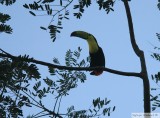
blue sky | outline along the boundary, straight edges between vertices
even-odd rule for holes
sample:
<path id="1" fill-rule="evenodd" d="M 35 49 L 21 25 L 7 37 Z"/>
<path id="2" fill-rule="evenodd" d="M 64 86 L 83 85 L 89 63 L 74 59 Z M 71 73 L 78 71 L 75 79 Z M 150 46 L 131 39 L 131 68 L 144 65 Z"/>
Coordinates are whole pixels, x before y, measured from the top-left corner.
<path id="1" fill-rule="evenodd" d="M 29 14 L 28 10 L 24 9 L 22 5 L 26 2 L 30 3 L 26 0 L 23 2 L 17 1 L 14 5 L 7 7 L 1 5 L 0 12 L 10 14 L 12 18 L 8 23 L 12 26 L 14 31 L 12 35 L 4 34 L 2 33 L 0 36 L 0 48 L 14 55 L 22 55 L 27 54 L 36 59 L 48 62 L 52 62 L 53 57 L 57 57 L 64 65 L 64 58 L 65 52 L 69 49 L 75 50 L 79 45 L 82 49 L 82 54 L 84 58 L 88 55 L 88 47 L 87 43 L 83 40 L 76 38 L 70 37 L 71 32 L 77 30 L 81 30 L 89 32 L 95 36 L 99 44 L 103 49 L 105 55 L 106 61 L 106 67 L 113 69 L 130 72 L 140 72 L 140 65 L 139 60 L 133 51 L 130 41 L 127 20 L 123 3 L 119 0 L 117 0 L 114 7 L 114 11 L 107 15 L 105 11 L 101 10 L 101 11 L 98 10 L 98 6 L 93 0 L 93 4 L 87 9 L 85 11 L 81 19 L 79 20 L 72 16 L 73 11 L 72 10 L 73 4 L 69 7 L 70 13 L 70 20 L 63 21 L 63 29 L 54 43 L 53 44 L 48 33 L 49 32 L 44 31 L 39 28 L 41 26 L 47 26 L 50 21 L 51 17 L 46 16 L 42 17 L 34 17 Z M 61 111 L 65 111 L 66 108 L 74 104 L 77 110 L 89 108 L 93 99 L 98 97 L 111 99 L 111 103 L 110 106 L 116 106 L 116 110 L 112 113 L 110 118 L 116 118 L 120 116 L 124 118 L 129 118 L 132 112 L 143 112 L 143 84 L 141 79 L 133 77 L 126 77 L 112 74 L 105 72 L 100 76 L 96 77 L 92 76 L 87 73 L 87 80 L 84 84 L 80 84 L 76 89 L 70 91 L 70 95 L 62 99 Z M 156 73 L 159 69 L 160 64 L 150 57 L 152 51 L 154 51 L 152 46 L 149 44 L 151 43 L 157 46 L 159 45 L 156 35 L 159 31 L 159 26 L 160 12 L 157 7 L 157 1 L 151 1 L 142 0 L 137 2 L 133 0 L 129 2 L 133 19 L 136 41 L 138 45 L 145 53 L 146 60 L 149 78 L 152 73 Z M 42 73 L 42 77 L 48 76 L 47 68 L 39 66 Z M 45 102 L 47 106 L 52 107 L 53 105 L 46 100 Z M 151 86 L 157 86 L 151 80 Z M 28 109 L 25 114 L 31 113 Z"/>

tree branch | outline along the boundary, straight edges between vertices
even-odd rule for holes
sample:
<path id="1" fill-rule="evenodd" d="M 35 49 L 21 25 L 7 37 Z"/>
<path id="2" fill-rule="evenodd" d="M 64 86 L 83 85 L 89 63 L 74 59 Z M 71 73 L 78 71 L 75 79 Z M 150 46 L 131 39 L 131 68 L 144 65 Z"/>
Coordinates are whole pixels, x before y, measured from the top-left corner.
<path id="1" fill-rule="evenodd" d="M 139 48 L 136 42 L 135 38 L 133 25 L 132 18 L 130 11 L 129 5 L 128 4 L 128 0 L 123 0 L 126 12 L 127 16 L 127 17 L 129 28 L 130 37 L 132 46 L 134 51 L 139 58 L 140 56 L 141 50 Z"/>
<path id="2" fill-rule="evenodd" d="M 6 54 L 0 53 L 0 57 L 6 57 L 14 60 L 15 59 L 20 59 L 22 61 L 29 62 L 42 65 L 45 66 L 59 69 L 60 70 L 64 70 L 62 69 L 67 70 L 71 70 L 86 71 L 91 71 L 99 69 L 101 69 L 107 72 L 109 72 L 115 74 L 126 76 L 128 76 L 141 77 L 141 74 L 140 73 L 130 72 L 125 72 L 111 69 L 103 67 L 70 67 L 57 65 L 50 63 L 46 62 L 33 59 L 19 58 L 18 56 L 14 56 L 9 54 L 10 55 Z"/>
<path id="3" fill-rule="evenodd" d="M 53 115 L 53 118 L 54 116 L 58 118 L 62 118 L 62 116 L 61 115 L 56 113 L 53 111 L 48 110 L 45 106 L 38 102 L 27 93 L 28 92 L 22 91 L 23 92 L 29 97 L 36 103 L 39 105 L 36 105 L 40 107 L 39 108 L 43 109 L 43 110 L 48 112 L 49 114 L 47 115 Z M 33 103 L 32 102 L 32 104 L 33 104 Z"/>
<path id="4" fill-rule="evenodd" d="M 128 2 L 128 0 L 122 0 L 124 3 L 125 8 L 127 16 L 129 29 L 130 34 L 130 38 L 133 49 L 136 54 L 140 59 L 141 67 L 141 77 L 143 81 L 143 87 L 144 91 L 143 89 L 144 99 L 144 111 L 145 113 L 149 113 L 151 112 L 150 103 L 150 85 L 147 72 L 146 64 L 145 60 L 144 53 L 143 51 L 139 49 L 138 45 L 136 43 L 134 32 L 134 30 L 132 20 L 131 14 Z"/>

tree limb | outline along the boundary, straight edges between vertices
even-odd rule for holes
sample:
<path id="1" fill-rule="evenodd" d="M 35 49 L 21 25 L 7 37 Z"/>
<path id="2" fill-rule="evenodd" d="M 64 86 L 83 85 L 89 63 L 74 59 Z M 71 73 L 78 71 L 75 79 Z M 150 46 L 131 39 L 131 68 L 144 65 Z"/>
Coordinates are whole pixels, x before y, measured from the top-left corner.
<path id="1" fill-rule="evenodd" d="M 17 56 L 10 55 L 6 54 L 0 53 L 0 57 L 6 57 L 14 60 L 15 59 L 20 59 L 22 61 L 29 62 L 42 65 L 45 66 L 59 69 L 60 70 L 64 70 L 62 69 L 67 70 L 71 70 L 86 71 L 92 71 L 97 69 L 101 69 L 107 72 L 109 72 L 115 74 L 126 76 L 128 76 L 141 77 L 141 74 L 140 73 L 132 72 L 125 72 L 111 69 L 103 67 L 70 67 L 57 65 L 50 63 L 46 62 L 33 59 L 20 58 Z"/>
<path id="2" fill-rule="evenodd" d="M 131 14 L 128 2 L 128 0 L 122 0 L 124 3 L 125 8 L 127 16 L 129 29 L 130 34 L 130 38 L 133 49 L 137 56 L 139 57 L 141 65 L 141 77 L 143 81 L 143 85 L 144 89 L 143 91 L 144 97 L 144 111 L 145 113 L 149 113 L 151 112 L 150 108 L 151 110 L 150 105 L 150 87 L 147 71 L 146 64 L 145 60 L 144 53 L 143 51 L 139 49 L 138 45 L 136 43 L 134 32 L 134 30 L 132 20 Z"/>

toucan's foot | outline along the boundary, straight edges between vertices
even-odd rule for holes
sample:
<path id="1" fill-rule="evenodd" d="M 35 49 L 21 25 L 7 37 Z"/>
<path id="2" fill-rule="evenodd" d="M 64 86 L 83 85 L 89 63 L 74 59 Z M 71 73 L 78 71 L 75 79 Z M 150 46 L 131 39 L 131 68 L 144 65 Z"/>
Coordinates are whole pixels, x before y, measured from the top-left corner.
<path id="1" fill-rule="evenodd" d="M 92 75 L 99 76 L 100 75 L 104 72 L 102 71 L 93 71 L 89 74 Z"/>

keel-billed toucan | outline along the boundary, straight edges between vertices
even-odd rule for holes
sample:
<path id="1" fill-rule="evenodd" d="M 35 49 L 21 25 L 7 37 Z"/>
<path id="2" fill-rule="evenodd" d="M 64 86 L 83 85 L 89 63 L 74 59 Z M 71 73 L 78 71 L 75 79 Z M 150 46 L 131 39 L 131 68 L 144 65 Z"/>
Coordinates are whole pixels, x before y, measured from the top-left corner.
<path id="1" fill-rule="evenodd" d="M 71 37 L 72 36 L 78 37 L 84 39 L 88 42 L 89 47 L 90 63 L 90 67 L 105 67 L 105 59 L 103 51 L 101 47 L 99 47 L 99 46 L 96 39 L 93 35 L 83 31 L 75 31 L 71 33 Z M 98 70 L 100 69 L 96 70 L 95 70 L 90 73 L 91 75 L 95 75 L 97 76 L 103 73 L 103 70 Z"/>

